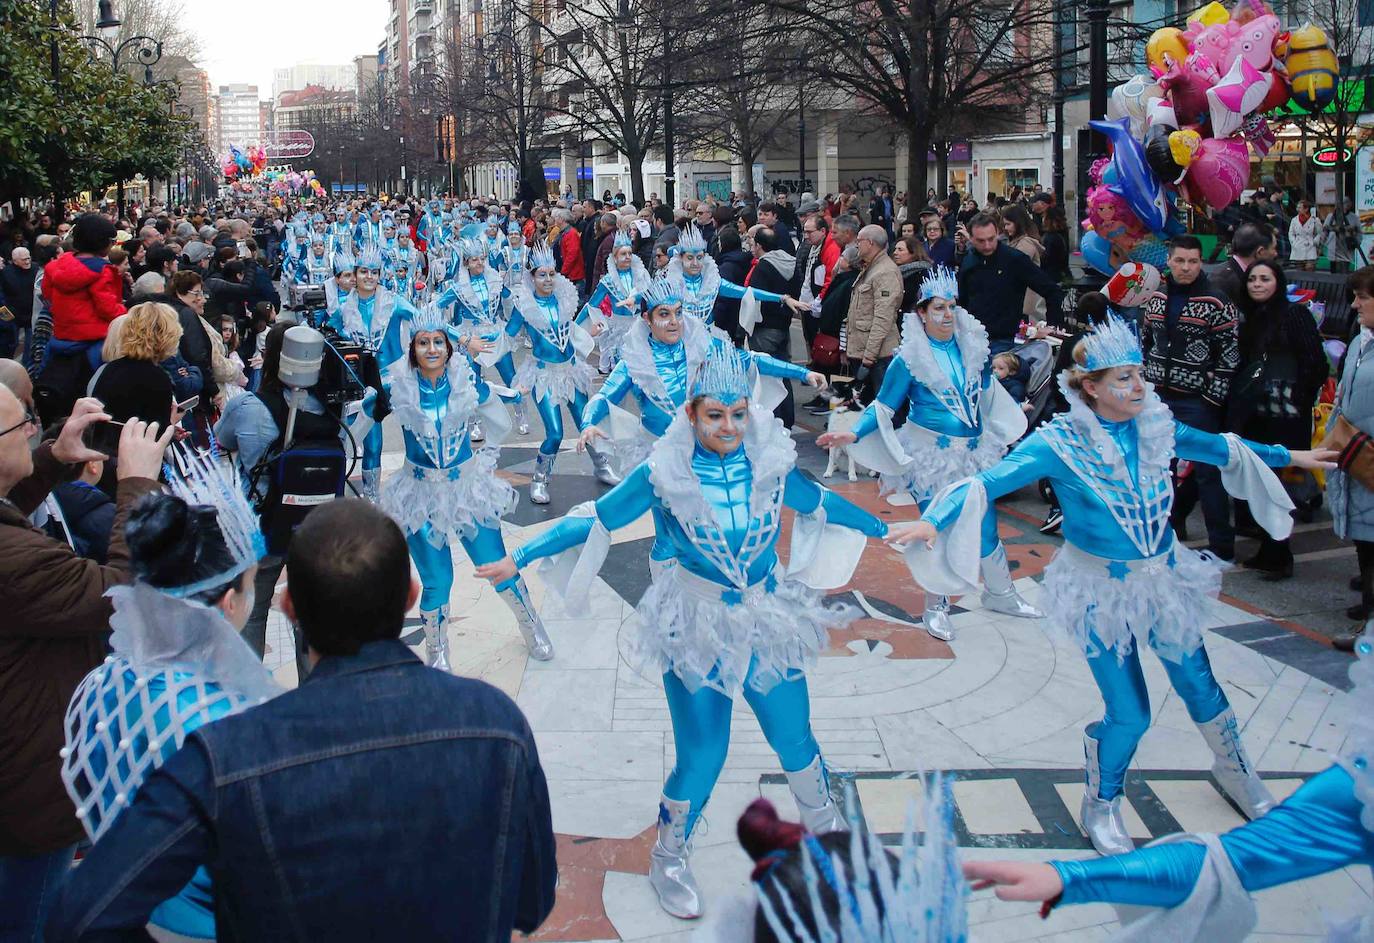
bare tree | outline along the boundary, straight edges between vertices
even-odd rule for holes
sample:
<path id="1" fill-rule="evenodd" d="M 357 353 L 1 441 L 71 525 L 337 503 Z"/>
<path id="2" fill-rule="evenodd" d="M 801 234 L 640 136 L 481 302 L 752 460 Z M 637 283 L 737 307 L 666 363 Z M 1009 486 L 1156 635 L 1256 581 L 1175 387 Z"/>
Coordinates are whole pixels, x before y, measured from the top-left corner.
<path id="1" fill-rule="evenodd" d="M 850 97 L 858 113 L 892 124 L 906 140 L 909 186 L 923 189 L 932 144 L 946 148 L 960 130 L 976 126 L 982 133 L 1020 127 L 1036 102 L 1049 99 L 1054 55 L 1054 0 L 873 0 L 861 4 L 846 0 L 761 0 L 783 13 L 797 26 L 807 47 L 826 51 L 806 64 L 807 73 Z"/>

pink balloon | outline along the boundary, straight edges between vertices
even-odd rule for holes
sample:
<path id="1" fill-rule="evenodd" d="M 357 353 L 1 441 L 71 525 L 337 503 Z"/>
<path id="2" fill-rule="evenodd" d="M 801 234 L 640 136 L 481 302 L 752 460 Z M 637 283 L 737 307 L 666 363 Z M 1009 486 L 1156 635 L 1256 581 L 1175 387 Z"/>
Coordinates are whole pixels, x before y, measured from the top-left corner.
<path id="1" fill-rule="evenodd" d="M 1206 138 L 1202 140 L 1183 180 L 1191 200 L 1218 210 L 1234 202 L 1248 184 L 1249 160 L 1247 145 L 1243 140 Z"/>
<path id="2" fill-rule="evenodd" d="M 1273 62 L 1273 44 L 1282 27 L 1279 18 L 1271 13 L 1253 19 L 1241 26 L 1229 22 L 1231 38 L 1230 44 L 1220 63 L 1221 72 L 1227 72 L 1237 59 L 1243 59 L 1256 69 L 1269 69 Z"/>

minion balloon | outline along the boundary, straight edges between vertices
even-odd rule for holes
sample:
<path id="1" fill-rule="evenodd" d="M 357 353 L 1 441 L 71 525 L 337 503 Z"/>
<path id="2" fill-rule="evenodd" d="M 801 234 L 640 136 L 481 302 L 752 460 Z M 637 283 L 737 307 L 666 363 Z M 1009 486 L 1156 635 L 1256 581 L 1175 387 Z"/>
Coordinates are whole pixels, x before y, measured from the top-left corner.
<path id="1" fill-rule="evenodd" d="M 1291 85 L 1292 99 L 1309 112 L 1316 112 L 1331 102 L 1336 93 L 1338 76 L 1338 61 L 1325 33 L 1322 29 L 1309 23 L 1292 31 L 1288 42 L 1284 63 Z"/>

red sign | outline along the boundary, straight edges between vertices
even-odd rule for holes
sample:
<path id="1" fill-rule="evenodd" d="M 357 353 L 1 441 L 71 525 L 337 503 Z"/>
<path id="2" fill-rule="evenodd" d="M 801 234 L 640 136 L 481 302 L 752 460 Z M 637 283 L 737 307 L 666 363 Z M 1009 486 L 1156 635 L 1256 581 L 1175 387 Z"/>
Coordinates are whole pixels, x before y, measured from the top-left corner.
<path id="1" fill-rule="evenodd" d="M 269 160 L 284 162 L 302 159 L 313 153 L 315 143 L 313 137 L 308 131 L 295 129 L 268 132 L 263 146 Z"/>

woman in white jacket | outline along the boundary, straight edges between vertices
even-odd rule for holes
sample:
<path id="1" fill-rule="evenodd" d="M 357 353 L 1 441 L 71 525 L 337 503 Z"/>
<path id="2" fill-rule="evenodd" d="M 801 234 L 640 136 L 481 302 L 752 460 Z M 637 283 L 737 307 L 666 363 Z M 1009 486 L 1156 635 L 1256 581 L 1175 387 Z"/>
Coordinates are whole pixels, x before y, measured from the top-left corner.
<path id="1" fill-rule="evenodd" d="M 1289 237 L 1291 246 L 1290 261 L 1306 271 L 1314 271 L 1319 252 L 1318 239 L 1322 230 L 1321 221 L 1312 213 L 1310 202 L 1302 199 L 1298 205 L 1298 210 L 1291 220 L 1289 226 Z"/>

